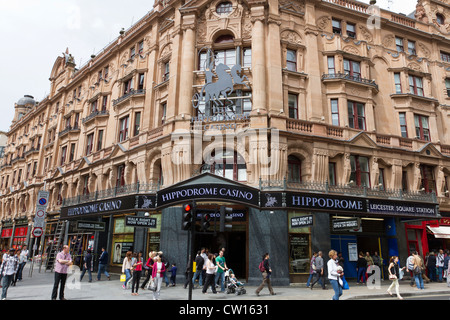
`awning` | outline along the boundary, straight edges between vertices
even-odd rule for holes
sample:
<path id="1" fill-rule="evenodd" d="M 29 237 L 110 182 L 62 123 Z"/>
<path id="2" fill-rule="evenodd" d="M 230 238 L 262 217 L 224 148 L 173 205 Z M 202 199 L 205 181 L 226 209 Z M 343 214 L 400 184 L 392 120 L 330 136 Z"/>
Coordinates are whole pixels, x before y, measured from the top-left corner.
<path id="1" fill-rule="evenodd" d="M 427 226 L 430 231 L 434 234 L 435 238 L 439 238 L 450 239 L 450 226 L 445 226 L 433 227 Z"/>

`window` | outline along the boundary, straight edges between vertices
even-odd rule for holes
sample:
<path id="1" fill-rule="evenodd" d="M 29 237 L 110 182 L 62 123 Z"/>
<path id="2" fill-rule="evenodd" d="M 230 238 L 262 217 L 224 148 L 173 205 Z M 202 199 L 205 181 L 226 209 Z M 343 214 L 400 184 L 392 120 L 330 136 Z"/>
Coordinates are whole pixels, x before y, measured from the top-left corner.
<path id="1" fill-rule="evenodd" d="M 139 79 L 138 90 L 143 90 L 144 88 L 144 84 L 145 76 L 142 72 L 142 74 L 139 74 Z"/>
<path id="2" fill-rule="evenodd" d="M 335 74 L 335 60 L 333 56 L 328 56 L 330 57 L 327 57 L 328 70 L 328 74 Z"/>
<path id="3" fill-rule="evenodd" d="M 128 139 L 128 128 L 129 116 L 123 117 L 125 118 L 120 119 L 119 126 L 119 142 L 123 141 L 127 139 Z"/>
<path id="4" fill-rule="evenodd" d="M 245 67 L 251 67 L 252 63 L 252 53 L 251 48 L 244 48 L 243 51 L 243 60 L 242 58 L 243 63 L 242 66 Z"/>
<path id="5" fill-rule="evenodd" d="M 86 175 L 82 177 L 83 181 L 83 189 L 82 194 L 84 195 L 88 195 L 90 193 L 89 190 L 88 186 L 89 184 L 89 175 Z"/>
<path id="6" fill-rule="evenodd" d="M 400 73 L 394 73 L 395 90 L 396 93 L 402 93 L 401 80 L 401 78 Z"/>
<path id="7" fill-rule="evenodd" d="M 294 119 L 298 119 L 298 95 L 294 94 L 288 94 L 288 100 L 289 114 L 289 118 Z"/>
<path id="8" fill-rule="evenodd" d="M 329 185 L 333 185 L 332 186 L 336 185 L 336 163 L 332 162 L 329 162 L 329 172 L 328 181 Z"/>
<path id="9" fill-rule="evenodd" d="M 347 23 L 346 29 L 347 35 L 348 37 L 352 38 L 356 38 L 356 31 L 355 24 Z"/>
<path id="10" fill-rule="evenodd" d="M 384 172 L 384 168 L 379 168 L 379 170 L 378 185 L 379 189 L 384 190 L 385 190 L 385 185 Z"/>
<path id="11" fill-rule="evenodd" d="M 436 22 L 441 25 L 444 25 L 445 23 L 445 18 L 442 14 L 438 13 L 436 13 Z"/>
<path id="12" fill-rule="evenodd" d="M 61 158 L 60 165 L 63 165 L 65 163 L 67 150 L 67 146 L 63 146 L 61 150 Z"/>
<path id="13" fill-rule="evenodd" d="M 395 37 L 396 49 L 397 51 L 402 52 L 404 51 L 404 42 L 403 38 L 397 37 Z"/>
<path id="14" fill-rule="evenodd" d="M 216 8 L 216 13 L 220 15 L 225 14 L 229 14 L 232 10 L 232 3 L 230 2 L 221 2 Z"/>
<path id="15" fill-rule="evenodd" d="M 249 116 L 252 109 L 252 103 L 251 98 L 244 98 L 242 102 L 242 114 L 245 116 Z M 251 96 L 251 93 L 249 92 L 245 92 L 244 91 L 243 96 Z"/>
<path id="16" fill-rule="evenodd" d="M 165 122 L 166 115 L 167 103 L 165 102 L 161 104 L 161 124 L 162 126 Z"/>
<path id="17" fill-rule="evenodd" d="M 116 187 L 123 187 L 125 184 L 124 174 L 125 172 L 125 166 L 124 164 L 117 166 L 117 174 Z"/>
<path id="18" fill-rule="evenodd" d="M 231 49 L 221 50 L 216 50 L 215 53 L 215 58 L 216 66 L 220 64 L 221 63 L 228 66 L 230 68 L 232 68 L 236 63 L 236 52 L 235 48 Z"/>
<path id="19" fill-rule="evenodd" d="M 333 18 L 332 21 L 332 32 L 336 34 L 340 34 L 342 33 L 341 22 L 342 21 Z"/>
<path id="20" fill-rule="evenodd" d="M 403 170 L 402 173 L 402 191 L 407 192 L 408 190 L 408 175 L 406 170 Z"/>
<path id="21" fill-rule="evenodd" d="M 99 72 L 98 70 L 98 74 L 97 83 L 100 83 L 101 79 L 102 81 L 102 77 L 103 73 L 101 69 Z"/>
<path id="22" fill-rule="evenodd" d="M 448 77 L 445 81 L 446 90 L 448 98 L 449 96 L 450 98 L 450 80 Z"/>
<path id="23" fill-rule="evenodd" d="M 408 40 L 408 51 L 410 55 L 417 55 L 416 50 L 416 43 L 414 41 Z"/>
<path id="24" fill-rule="evenodd" d="M 408 138 L 407 126 L 406 119 L 406 113 L 402 112 L 400 113 L 399 114 L 400 126 L 401 132 L 401 136 L 404 138 Z"/>
<path id="25" fill-rule="evenodd" d="M 87 135 L 86 153 L 86 155 L 90 155 L 92 151 L 93 147 L 93 145 L 94 133 L 90 133 L 92 134 Z"/>
<path id="26" fill-rule="evenodd" d="M 138 51 L 139 55 L 142 55 L 143 54 L 144 46 L 144 42 L 142 41 L 138 43 Z"/>
<path id="27" fill-rule="evenodd" d="M 22 169 L 19 169 L 18 174 L 18 179 L 17 183 L 20 183 L 21 181 L 22 173 Z"/>
<path id="28" fill-rule="evenodd" d="M 331 99 L 331 113 L 332 125 L 337 126 L 339 126 L 339 112 L 338 103 L 338 99 Z"/>
<path id="29" fill-rule="evenodd" d="M 364 104 L 356 102 L 350 101 L 348 101 L 348 109 L 349 127 L 362 130 L 366 130 L 365 115 L 365 108 Z"/>
<path id="30" fill-rule="evenodd" d="M 171 63 L 168 62 L 164 63 L 163 72 L 163 78 L 162 80 L 163 82 L 169 80 L 170 74 L 170 64 Z"/>
<path id="31" fill-rule="evenodd" d="M 442 52 L 440 52 L 441 58 L 441 60 L 446 62 L 450 62 L 450 54 L 445 52 L 440 51 Z"/>
<path id="32" fill-rule="evenodd" d="M 136 50 L 134 46 L 130 48 L 130 60 L 134 60 L 136 54 Z"/>
<path id="33" fill-rule="evenodd" d="M 352 156 L 354 155 L 350 156 L 351 171 L 350 180 L 351 180 L 358 186 L 363 186 L 370 187 L 370 178 L 369 165 L 369 161 L 367 157 L 357 156 Z"/>
<path id="34" fill-rule="evenodd" d="M 66 120 L 65 128 L 68 129 L 71 127 L 71 117 L 69 116 Z"/>
<path id="35" fill-rule="evenodd" d="M 124 88 L 123 95 L 125 95 L 129 93 L 130 93 L 133 88 L 133 78 L 131 78 L 127 80 L 124 83 Z"/>
<path id="36" fill-rule="evenodd" d="M 415 124 L 416 132 L 416 138 L 426 141 L 431 141 L 430 137 L 429 126 L 428 117 L 426 116 L 418 115 L 414 115 Z"/>
<path id="37" fill-rule="evenodd" d="M 77 129 L 79 128 L 79 115 L 80 115 L 79 113 L 75 113 L 74 127 L 72 128 Z"/>
<path id="38" fill-rule="evenodd" d="M 69 158 L 69 162 L 72 162 L 74 160 L 75 154 L 75 143 L 72 143 L 71 146 Z"/>
<path id="39" fill-rule="evenodd" d="M 133 136 L 135 136 L 139 135 L 140 129 L 141 116 L 141 112 L 136 112 L 135 115 L 134 125 Z"/>
<path id="40" fill-rule="evenodd" d="M 352 77 L 358 78 L 362 78 L 361 77 L 360 63 L 359 62 L 346 59 L 344 59 L 344 72 L 348 74 Z"/>
<path id="41" fill-rule="evenodd" d="M 97 111 L 97 108 L 98 100 L 96 100 L 91 103 L 91 108 L 90 112 L 93 113 Z"/>
<path id="42" fill-rule="evenodd" d="M 231 180 L 240 181 L 247 181 L 247 174 L 245 160 L 241 155 L 236 152 L 231 151 L 227 151 L 223 152 L 219 152 L 208 159 L 202 167 L 202 173 L 208 172 L 227 178 Z"/>
<path id="43" fill-rule="evenodd" d="M 103 96 L 102 99 L 102 107 L 101 111 L 104 111 L 102 112 L 106 111 L 107 107 L 108 96 Z"/>
<path id="44" fill-rule="evenodd" d="M 421 187 L 419 188 L 423 189 L 427 193 L 435 192 L 436 194 L 436 184 L 434 176 L 434 167 L 433 167 L 426 165 L 422 165 L 420 166 L 421 176 Z"/>
<path id="45" fill-rule="evenodd" d="M 422 79 L 421 77 L 415 76 L 410 75 L 409 77 L 410 93 L 415 95 L 424 96 Z"/>
<path id="46" fill-rule="evenodd" d="M 97 145 L 97 149 L 95 150 L 100 151 L 102 148 L 103 134 L 104 130 L 99 130 L 98 132 Z"/>
<path id="47" fill-rule="evenodd" d="M 104 72 L 104 80 L 107 80 L 107 78 L 109 74 L 109 68 L 107 65 L 104 69 L 103 74 Z M 81 88 L 80 89 L 81 91 Z M 80 92 L 79 93 L 80 95 Z"/>
<path id="48" fill-rule="evenodd" d="M 288 70 L 293 71 L 297 71 L 297 54 L 295 50 L 288 49 L 287 51 L 286 58 L 286 66 Z"/>
<path id="49" fill-rule="evenodd" d="M 291 155 L 289 156 L 288 157 L 288 176 L 287 178 L 288 182 L 300 182 L 302 181 L 301 168 L 301 161 L 296 157 L 292 155 Z"/>

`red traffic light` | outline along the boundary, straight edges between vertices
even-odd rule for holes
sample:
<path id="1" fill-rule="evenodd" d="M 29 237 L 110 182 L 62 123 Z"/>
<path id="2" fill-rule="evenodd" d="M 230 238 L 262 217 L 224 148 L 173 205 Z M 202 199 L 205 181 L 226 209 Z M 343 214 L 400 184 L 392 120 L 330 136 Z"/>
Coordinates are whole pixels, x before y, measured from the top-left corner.
<path id="1" fill-rule="evenodd" d="M 190 204 L 186 204 L 184 207 L 184 210 L 187 211 L 191 211 L 191 207 Z"/>

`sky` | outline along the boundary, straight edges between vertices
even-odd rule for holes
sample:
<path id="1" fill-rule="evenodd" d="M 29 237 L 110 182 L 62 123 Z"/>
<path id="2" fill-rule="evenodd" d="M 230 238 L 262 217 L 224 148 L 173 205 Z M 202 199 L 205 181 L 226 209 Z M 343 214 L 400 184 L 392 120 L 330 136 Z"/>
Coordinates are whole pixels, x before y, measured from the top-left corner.
<path id="1" fill-rule="evenodd" d="M 127 29 L 150 11 L 153 7 L 153 0 L 135 0 L 128 2 L 120 0 L 0 0 L 0 38 L 2 42 L 0 49 L 0 131 L 8 131 L 14 115 L 14 104 L 25 95 L 32 95 L 36 101 L 40 101 L 48 95 L 50 88 L 49 78 L 55 59 L 68 49 L 74 57 L 78 68 L 90 59 L 91 54 L 100 52 L 106 45 L 117 37 L 121 28 Z M 390 11 L 408 14 L 415 10 L 416 0 L 378 0 L 377 5 Z M 369 0 L 363 0 L 360 2 L 369 3 Z"/>

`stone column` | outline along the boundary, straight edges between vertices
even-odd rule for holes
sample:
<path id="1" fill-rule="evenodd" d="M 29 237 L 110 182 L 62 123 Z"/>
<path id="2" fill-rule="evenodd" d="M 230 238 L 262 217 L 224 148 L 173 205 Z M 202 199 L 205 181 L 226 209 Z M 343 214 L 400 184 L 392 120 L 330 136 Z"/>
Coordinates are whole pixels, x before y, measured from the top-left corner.
<path id="1" fill-rule="evenodd" d="M 253 99 L 253 111 L 260 110 L 260 112 L 266 111 L 266 68 L 265 45 L 264 18 L 265 20 L 264 11 L 264 7 L 252 7 L 251 10 L 253 26 L 252 33 L 252 57 Z"/>

